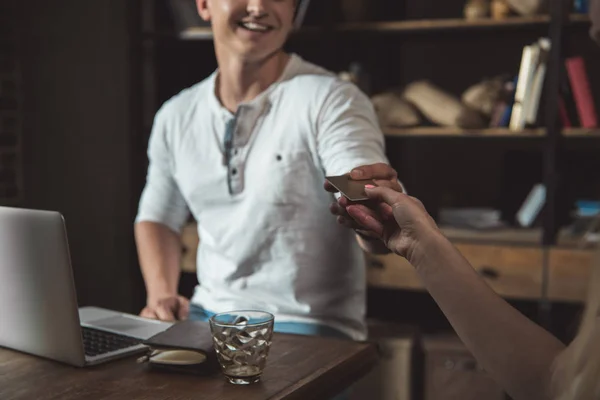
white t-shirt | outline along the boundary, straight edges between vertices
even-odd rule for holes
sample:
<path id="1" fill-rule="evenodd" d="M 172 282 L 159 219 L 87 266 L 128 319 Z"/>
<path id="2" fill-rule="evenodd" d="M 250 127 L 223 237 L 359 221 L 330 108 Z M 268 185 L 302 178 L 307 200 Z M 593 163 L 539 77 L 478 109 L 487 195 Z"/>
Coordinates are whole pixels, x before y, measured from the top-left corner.
<path id="1" fill-rule="evenodd" d="M 355 85 L 338 79 L 335 75 L 292 54 L 281 78 L 251 102 L 241 104 L 235 116 L 223 107 L 215 95 L 216 71 L 205 80 L 181 92 L 166 102 L 156 115 L 148 149 L 149 169 L 136 220 L 162 223 L 179 233 L 191 213 L 197 222 L 200 241 L 197 257 L 198 285 L 191 301 L 210 311 L 219 312 L 237 309 L 259 309 L 272 312 L 278 321 L 316 322 L 336 328 L 358 340 L 365 339 L 365 310 L 366 274 L 363 254 L 352 231 L 339 225 L 328 209 L 335 196 L 323 190 L 324 176 L 343 174 L 360 165 L 386 161 L 384 139 L 370 101 Z M 230 167 L 232 195 L 229 190 L 224 153 L 225 125 L 234 118 L 235 122 L 232 157 Z"/>

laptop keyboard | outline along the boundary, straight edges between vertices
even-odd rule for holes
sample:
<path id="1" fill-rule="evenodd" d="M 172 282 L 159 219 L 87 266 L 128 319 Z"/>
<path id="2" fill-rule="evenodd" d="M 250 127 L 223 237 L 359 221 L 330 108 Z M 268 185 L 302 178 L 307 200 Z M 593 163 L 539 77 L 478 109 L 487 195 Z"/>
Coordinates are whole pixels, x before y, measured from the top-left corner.
<path id="1" fill-rule="evenodd" d="M 141 343 L 141 339 L 134 338 L 127 336 L 104 331 L 82 326 L 82 330 L 85 354 L 88 356 L 95 356 L 130 347 Z"/>

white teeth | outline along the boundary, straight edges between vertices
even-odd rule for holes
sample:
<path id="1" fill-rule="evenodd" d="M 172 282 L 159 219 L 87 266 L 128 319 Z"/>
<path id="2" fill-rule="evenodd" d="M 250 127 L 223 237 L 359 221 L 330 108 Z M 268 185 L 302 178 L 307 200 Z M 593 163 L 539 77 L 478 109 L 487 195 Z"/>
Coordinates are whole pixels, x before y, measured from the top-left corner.
<path id="1" fill-rule="evenodd" d="M 267 31 L 269 28 L 267 26 L 253 22 L 245 22 L 241 24 L 243 25 L 243 27 L 249 30 L 263 32 Z"/>

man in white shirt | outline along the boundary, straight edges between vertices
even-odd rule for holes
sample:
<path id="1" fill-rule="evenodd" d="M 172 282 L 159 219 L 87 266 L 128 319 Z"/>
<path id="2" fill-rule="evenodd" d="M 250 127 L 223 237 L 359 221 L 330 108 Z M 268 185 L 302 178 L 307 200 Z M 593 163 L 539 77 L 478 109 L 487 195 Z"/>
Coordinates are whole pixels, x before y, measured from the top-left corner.
<path id="1" fill-rule="evenodd" d="M 168 100 L 157 113 L 148 146 L 149 166 L 146 186 L 140 200 L 135 232 L 140 262 L 147 290 L 147 304 L 141 316 L 168 320 L 190 318 L 205 319 L 214 313 L 237 309 L 259 309 L 271 312 L 276 316 L 276 330 L 297 333 L 344 336 L 359 340 L 365 338 L 365 267 L 361 248 L 371 252 L 388 251 L 380 241 L 360 237 L 342 225 L 353 227 L 343 216 L 338 216 L 339 225 L 329 213 L 342 214 L 330 193 L 323 189 L 324 176 L 345 174 L 357 166 L 387 162 L 384 151 L 384 140 L 369 99 L 352 84 L 338 79 L 335 75 L 282 50 L 293 23 L 295 0 L 197 0 L 199 14 L 212 24 L 218 68 L 211 76 Z M 191 214 L 197 222 L 200 241 L 197 259 L 198 285 L 189 305 L 188 300 L 177 294 L 181 246 L 179 234 Z"/>

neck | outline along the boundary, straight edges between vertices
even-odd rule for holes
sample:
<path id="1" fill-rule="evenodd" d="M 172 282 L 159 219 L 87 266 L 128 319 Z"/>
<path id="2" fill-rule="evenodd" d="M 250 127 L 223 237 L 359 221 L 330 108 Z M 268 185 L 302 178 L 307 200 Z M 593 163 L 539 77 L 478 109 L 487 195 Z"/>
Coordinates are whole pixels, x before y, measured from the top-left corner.
<path id="1" fill-rule="evenodd" d="M 239 57 L 233 56 L 225 51 L 220 51 L 217 48 L 216 54 L 219 67 L 216 86 L 216 94 L 223 106 L 232 112 L 236 112 L 240 103 L 251 101 L 276 81 L 277 81 L 282 73 L 290 56 L 282 51 L 278 51 L 264 59 L 250 62 Z"/>

